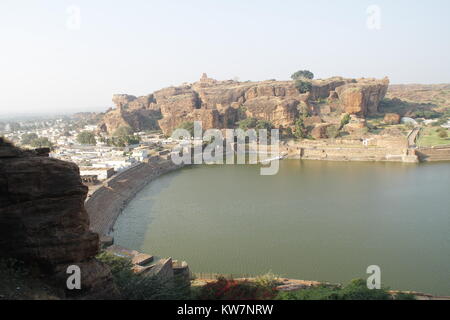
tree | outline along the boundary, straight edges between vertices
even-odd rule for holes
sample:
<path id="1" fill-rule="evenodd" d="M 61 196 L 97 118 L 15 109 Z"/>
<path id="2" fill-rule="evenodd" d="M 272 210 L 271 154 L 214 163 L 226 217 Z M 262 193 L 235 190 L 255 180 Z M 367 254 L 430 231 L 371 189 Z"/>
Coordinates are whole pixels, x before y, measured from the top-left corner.
<path id="1" fill-rule="evenodd" d="M 326 133 L 328 137 L 333 139 L 339 136 L 339 130 L 337 126 L 336 126 L 333 125 L 326 128 Z"/>
<path id="2" fill-rule="evenodd" d="M 36 139 L 35 139 L 32 141 L 31 141 L 30 145 L 35 148 L 52 148 L 53 146 L 53 145 L 49 140 L 48 138 L 44 137 L 40 137 Z"/>
<path id="3" fill-rule="evenodd" d="M 303 118 L 299 118 L 296 122 L 295 125 L 295 129 L 294 136 L 298 139 L 307 137 L 307 130 L 305 127 Z"/>
<path id="4" fill-rule="evenodd" d="M 37 134 L 35 133 L 26 133 L 21 136 L 21 143 L 24 145 L 31 145 L 32 141 L 37 139 L 39 138 Z"/>
<path id="5" fill-rule="evenodd" d="M 339 129 L 341 129 L 350 122 L 351 118 L 350 114 L 348 114 L 346 113 L 341 120 L 340 126 Z"/>
<path id="6" fill-rule="evenodd" d="M 448 138 L 448 133 L 445 129 L 445 131 L 439 131 L 439 132 L 438 136 L 443 139 Z"/>
<path id="7" fill-rule="evenodd" d="M 258 120 L 256 125 L 255 128 L 255 129 L 259 130 L 264 129 L 269 131 L 270 132 L 273 128 L 274 127 L 272 123 L 270 121 L 262 120 Z"/>
<path id="8" fill-rule="evenodd" d="M 86 145 L 95 145 L 96 143 L 95 135 L 93 132 L 85 131 L 80 133 L 79 133 L 77 137 L 77 141 L 81 144 Z"/>
<path id="9" fill-rule="evenodd" d="M 238 124 L 239 128 L 243 130 L 246 130 L 255 128 L 258 122 L 258 120 L 254 118 L 246 118 L 246 119 L 239 121 Z"/>
<path id="10" fill-rule="evenodd" d="M 295 86 L 300 93 L 303 94 L 311 91 L 312 87 L 312 86 L 311 82 L 302 80 L 296 80 L 295 85 Z"/>
<path id="11" fill-rule="evenodd" d="M 181 124 L 178 128 L 178 129 L 182 129 L 187 130 L 190 134 L 192 138 L 194 135 L 194 123 L 192 122 L 185 122 Z"/>
<path id="12" fill-rule="evenodd" d="M 120 126 L 120 127 L 116 129 L 113 133 L 113 136 L 120 137 L 126 136 L 133 135 L 134 132 L 132 128 L 128 126 Z"/>
<path id="13" fill-rule="evenodd" d="M 314 78 L 314 74 L 308 70 L 300 70 L 291 75 L 291 78 L 294 80 L 306 79 L 311 80 Z"/>

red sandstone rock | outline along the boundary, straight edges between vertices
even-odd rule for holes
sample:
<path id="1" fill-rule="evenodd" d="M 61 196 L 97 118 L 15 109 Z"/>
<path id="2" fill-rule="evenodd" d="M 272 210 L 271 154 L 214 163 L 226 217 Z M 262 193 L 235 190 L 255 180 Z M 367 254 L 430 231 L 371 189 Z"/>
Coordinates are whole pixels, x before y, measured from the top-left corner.
<path id="1" fill-rule="evenodd" d="M 377 112 L 379 103 L 386 93 L 389 80 L 361 79 L 357 80 L 338 77 L 322 80 L 312 80 L 311 93 L 299 94 L 293 81 L 276 81 L 272 80 L 259 82 L 218 81 L 203 75 L 200 81 L 190 84 L 162 89 L 151 95 L 137 98 L 129 95 L 114 95 L 113 100 L 117 108 L 108 112 L 99 126 L 101 130 L 112 134 L 119 126 L 128 125 L 137 130 L 154 129 L 158 125 L 165 134 L 169 134 L 184 122 L 198 120 L 203 122 L 203 129 L 215 128 L 220 129 L 233 127 L 237 121 L 242 120 L 244 116 L 270 121 L 276 126 L 288 127 L 293 126 L 298 116 L 298 106 L 302 104 L 310 106 L 309 101 L 329 98 L 333 105 L 320 107 L 326 114 L 339 107 L 345 112 L 363 117 L 367 114 Z"/>
<path id="2" fill-rule="evenodd" d="M 399 114 L 393 113 L 387 113 L 386 115 L 385 113 L 384 121 L 386 124 L 390 124 L 392 125 L 399 124 L 401 120 L 401 116 Z"/>
<path id="3" fill-rule="evenodd" d="M 78 265 L 81 269 L 82 291 L 66 291 L 66 294 L 94 298 L 114 296 L 116 292 L 109 268 L 93 258 L 99 251 L 99 235 L 89 231 L 89 218 L 83 204 L 88 190 L 81 182 L 78 168 L 75 164 L 43 156 L 35 152 L 26 152 L 9 145 L 0 139 L 0 256 L 15 258 L 37 267 L 46 280 L 62 291 L 66 290 L 66 281 L 68 276 L 65 272 L 69 265 Z"/>

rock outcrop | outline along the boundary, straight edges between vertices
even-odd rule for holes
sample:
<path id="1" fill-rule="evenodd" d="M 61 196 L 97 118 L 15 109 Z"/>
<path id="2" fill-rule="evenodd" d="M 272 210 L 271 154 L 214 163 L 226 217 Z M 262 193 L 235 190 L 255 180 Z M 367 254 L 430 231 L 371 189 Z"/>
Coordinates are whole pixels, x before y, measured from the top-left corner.
<path id="1" fill-rule="evenodd" d="M 105 132 L 111 133 L 120 126 L 127 125 L 137 130 L 153 129 L 158 126 L 165 134 L 169 134 L 184 122 L 195 121 L 202 121 L 203 129 L 216 128 L 233 128 L 238 121 L 247 117 L 251 117 L 272 122 L 275 127 L 292 127 L 299 115 L 301 108 L 307 108 L 313 113 L 330 112 L 339 108 L 344 112 L 364 117 L 371 113 L 377 113 L 379 103 L 385 96 L 389 82 L 387 78 L 382 80 L 370 79 L 346 79 L 339 77 L 322 80 L 313 80 L 311 91 L 305 94 L 300 94 L 293 81 L 277 81 L 273 80 L 258 82 L 219 81 L 209 78 L 204 73 L 199 82 L 168 88 L 157 91 L 150 95 L 137 98 L 129 95 L 114 95 L 113 100 L 117 108 L 107 113 L 100 125 L 100 129 Z M 319 108 L 314 108 L 314 101 L 328 100 L 332 102 L 332 106 L 323 105 Z"/>
<path id="2" fill-rule="evenodd" d="M 399 124 L 401 120 L 401 116 L 399 114 L 395 113 L 386 113 L 383 121 L 384 123 L 392 125 Z"/>
<path id="3" fill-rule="evenodd" d="M 378 81 L 374 79 L 361 79 L 355 83 L 350 83 L 336 88 L 337 95 L 343 107 L 343 111 L 350 114 L 354 114 L 363 117 L 369 114 L 377 113 L 379 104 L 386 94 L 388 89 L 389 81 L 386 77 L 385 79 Z"/>
<path id="4" fill-rule="evenodd" d="M 114 297 L 116 293 L 109 268 L 94 258 L 99 251 L 99 235 L 89 231 L 89 218 L 84 206 L 88 188 L 81 183 L 78 167 L 75 164 L 47 157 L 49 149 L 42 149 L 34 151 L 26 151 L 16 148 L 0 138 L 0 256 L 14 258 L 25 262 L 38 270 L 39 276 L 58 290 L 64 293 L 64 297 L 89 298 L 101 298 Z M 69 275 L 66 272 L 69 265 L 77 265 L 81 270 L 81 290 L 67 290 L 66 282 Z"/>

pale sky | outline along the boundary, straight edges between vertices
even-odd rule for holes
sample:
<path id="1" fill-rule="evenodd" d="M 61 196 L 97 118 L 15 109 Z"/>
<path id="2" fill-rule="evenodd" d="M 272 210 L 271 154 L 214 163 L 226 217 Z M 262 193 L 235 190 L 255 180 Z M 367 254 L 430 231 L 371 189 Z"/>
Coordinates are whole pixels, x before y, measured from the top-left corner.
<path id="1" fill-rule="evenodd" d="M 450 83 L 450 0 L 417 1 L 413 0 L 307 0 L 203 0 L 156 1 L 142 0 L 117 1 L 109 0 L 73 1 L 57 0 L 0 0 L 0 114 L 105 110 L 112 105 L 111 98 L 114 93 L 145 95 L 164 87 L 198 80 L 203 72 L 216 79 L 223 80 L 237 77 L 241 80 L 289 79 L 291 74 L 300 69 L 312 70 L 318 79 L 338 75 L 349 77 L 390 77 L 392 83 Z M 75 13 L 79 8 L 80 14 L 79 25 Z M 367 9 L 376 4 L 375 11 Z M 377 20 L 377 7 L 381 13 Z"/>

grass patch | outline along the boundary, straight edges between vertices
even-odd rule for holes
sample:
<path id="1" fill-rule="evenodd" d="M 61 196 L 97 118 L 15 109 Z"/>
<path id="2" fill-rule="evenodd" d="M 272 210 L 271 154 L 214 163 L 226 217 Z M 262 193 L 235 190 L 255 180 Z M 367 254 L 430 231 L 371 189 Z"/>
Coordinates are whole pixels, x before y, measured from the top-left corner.
<path id="1" fill-rule="evenodd" d="M 417 143 L 418 147 L 428 147 L 444 145 L 450 145 L 450 139 L 449 137 L 445 138 L 441 138 L 439 135 L 439 131 L 445 130 L 450 131 L 448 129 L 432 127 L 426 127 L 428 128 L 423 128 L 420 133 Z M 449 131 L 449 136 L 450 136 L 450 132 Z"/>
<path id="2" fill-rule="evenodd" d="M 277 296 L 277 300 L 395 300 L 414 300 L 414 296 L 406 294 L 398 294 L 395 298 L 389 293 L 387 288 L 383 288 L 378 290 L 371 290 L 367 288 L 366 281 L 362 279 L 352 280 L 347 286 L 341 288 L 337 287 L 321 286 L 289 292 L 280 292 Z"/>

